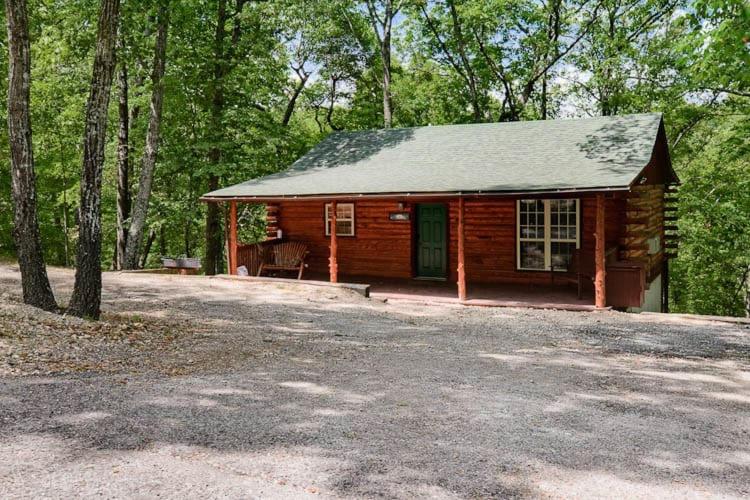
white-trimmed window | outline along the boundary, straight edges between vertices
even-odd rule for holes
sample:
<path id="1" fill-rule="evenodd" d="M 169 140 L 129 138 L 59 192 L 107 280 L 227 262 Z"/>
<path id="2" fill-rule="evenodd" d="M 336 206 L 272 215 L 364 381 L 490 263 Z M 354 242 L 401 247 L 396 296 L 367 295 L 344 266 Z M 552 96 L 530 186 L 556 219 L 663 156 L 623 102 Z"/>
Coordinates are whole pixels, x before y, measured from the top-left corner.
<path id="1" fill-rule="evenodd" d="M 339 236 L 352 236 L 355 234 L 354 203 L 337 203 L 336 226 L 336 234 Z M 329 203 L 325 205 L 325 234 L 330 236 L 331 214 L 331 204 Z"/>
<path id="2" fill-rule="evenodd" d="M 580 246 L 579 218 L 580 202 L 576 199 L 552 199 L 548 200 L 535 199 L 531 200 L 517 200 L 517 268 L 523 270 L 549 270 L 553 268 L 562 271 L 567 269 L 574 251 Z"/>

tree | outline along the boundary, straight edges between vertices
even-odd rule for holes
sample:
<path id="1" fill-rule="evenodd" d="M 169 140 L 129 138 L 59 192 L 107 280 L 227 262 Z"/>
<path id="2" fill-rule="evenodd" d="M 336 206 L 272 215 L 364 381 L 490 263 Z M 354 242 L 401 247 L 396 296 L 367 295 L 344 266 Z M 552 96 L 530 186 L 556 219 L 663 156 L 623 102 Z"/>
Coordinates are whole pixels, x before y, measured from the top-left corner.
<path id="1" fill-rule="evenodd" d="M 734 100 L 721 105 L 712 116 L 701 121 L 675 151 L 682 183 L 678 205 L 680 237 L 678 257 L 671 266 L 672 275 L 670 287 L 674 312 L 727 315 L 750 315 L 747 305 L 750 294 L 748 275 L 750 267 L 750 167 L 748 161 L 750 157 L 750 101 Z"/>
<path id="2" fill-rule="evenodd" d="M 439 55 L 441 62 L 448 63 L 453 70 L 458 74 L 465 83 L 468 92 L 474 122 L 486 121 L 488 112 L 487 108 L 489 99 L 486 78 L 482 78 L 483 74 L 478 69 L 476 63 L 477 59 L 470 49 L 471 40 L 466 36 L 464 23 L 453 0 L 446 0 L 444 4 L 438 3 L 432 6 L 432 12 L 430 12 L 427 2 L 418 2 L 417 5 L 424 25 L 422 29 L 432 37 L 433 50 Z"/>
<path id="3" fill-rule="evenodd" d="M 146 141 L 146 146 L 142 160 L 138 191 L 126 240 L 125 257 L 123 263 L 125 269 L 137 269 L 139 253 L 143 235 L 151 192 L 160 136 L 160 131 L 164 93 L 164 84 L 163 80 L 165 71 L 167 36 L 169 21 L 169 9 L 168 0 L 162 0 L 158 14 L 158 22 L 151 79 L 152 85 L 152 94 L 150 108 L 150 116 Z"/>
<path id="4" fill-rule="evenodd" d="M 8 117 L 9 140 L 11 156 L 12 191 L 14 206 L 14 228 L 13 232 L 22 280 L 24 303 L 50 311 L 56 310 L 57 306 L 48 278 L 43 256 L 37 216 L 36 187 L 30 113 L 30 72 L 31 60 L 28 21 L 25 0 L 5 0 L 7 25 L 9 56 Z"/>
<path id="5" fill-rule="evenodd" d="M 392 68 L 391 59 L 391 42 L 393 23 L 394 19 L 400 8 L 400 2 L 391 0 L 381 0 L 377 2 L 374 0 L 366 0 L 367 8 L 370 22 L 380 50 L 382 70 L 383 116 L 384 128 L 391 128 L 393 119 L 391 87 L 391 72 Z"/>
<path id="6" fill-rule="evenodd" d="M 248 0 L 236 0 L 233 27 L 229 44 L 226 43 L 226 25 L 231 20 L 230 15 L 227 11 L 227 0 L 218 0 L 217 5 L 213 60 L 213 77 L 211 81 L 210 98 L 210 124 L 214 145 L 210 148 L 208 158 L 210 164 L 218 167 L 222 160 L 222 144 L 224 140 L 224 108 L 225 102 L 224 81 L 234 65 L 234 55 L 241 37 L 241 13 Z M 211 275 L 218 274 L 221 270 L 223 241 L 218 203 L 210 203 L 207 209 L 205 235 L 206 247 L 204 263 L 204 270 L 206 274 Z M 219 175 L 215 172 L 211 172 L 208 179 L 208 190 L 212 191 L 219 188 Z"/>
<path id="7" fill-rule="evenodd" d="M 76 272 L 73 294 L 69 306 L 69 312 L 76 316 L 98 319 L 100 315 L 101 293 L 101 192 L 108 105 L 115 64 L 115 52 L 119 14 L 119 0 L 102 0 L 99 13 L 95 55 L 90 92 L 86 108 L 83 150 L 83 164 L 81 177 L 79 219 L 79 239 L 77 247 Z"/>
<path id="8" fill-rule="evenodd" d="M 125 268 L 125 257 L 127 241 L 127 231 L 126 222 L 130 217 L 131 202 L 130 191 L 130 141 L 129 137 L 130 125 L 129 88 L 127 62 L 121 59 L 118 74 L 118 134 L 117 157 L 117 235 L 115 251 L 114 268 L 120 270 Z M 121 57 L 125 44 L 119 43 Z M 123 38 L 121 34 L 120 41 Z"/>
<path id="9" fill-rule="evenodd" d="M 392 0 L 389 79 L 383 79 L 385 0 L 273 0 L 186 0 L 171 3 L 161 126 L 138 266 L 156 264 L 160 253 L 202 257 L 209 274 L 223 270 L 223 220 L 221 208 L 196 202 L 206 191 L 283 170 L 331 131 L 379 128 L 385 126 L 386 96 L 390 94 L 392 126 L 521 120 L 637 112 L 664 111 L 674 168 L 683 181 L 679 196 L 680 249 L 670 264 L 672 308 L 676 311 L 742 314 L 748 279 L 745 264 L 748 212 L 745 195 L 748 159 L 746 144 L 750 84 L 749 9 L 743 0 Z M 77 174 L 83 152 L 84 119 L 96 42 L 98 0 L 35 2 L 30 14 L 31 84 L 37 217 L 44 262 L 55 266 L 77 258 L 75 247 L 90 238 L 85 218 L 81 227 L 72 213 L 80 209 L 76 190 L 91 190 L 89 180 Z M 118 84 L 122 105 L 108 117 L 121 127 L 106 140 L 105 150 L 113 153 L 103 167 L 100 200 L 102 265 L 109 265 L 113 256 L 122 260 L 131 216 L 127 201 L 134 201 L 144 162 L 153 114 L 149 112 L 159 3 L 145 0 L 122 2 Z M 9 148 L 0 147 L 0 253 L 15 255 Z M 240 232 L 248 243 L 265 233 L 259 225 Z M 244 212 L 243 225 L 262 220 L 260 207 Z M 7 53 L 1 52 L 0 71 L 6 71 Z M 6 92 L 7 79 L 0 79 L 0 93 Z M 5 141 L 7 128 L 1 128 L 0 143 Z M 9 108 L 2 106 L 0 121 Z"/>

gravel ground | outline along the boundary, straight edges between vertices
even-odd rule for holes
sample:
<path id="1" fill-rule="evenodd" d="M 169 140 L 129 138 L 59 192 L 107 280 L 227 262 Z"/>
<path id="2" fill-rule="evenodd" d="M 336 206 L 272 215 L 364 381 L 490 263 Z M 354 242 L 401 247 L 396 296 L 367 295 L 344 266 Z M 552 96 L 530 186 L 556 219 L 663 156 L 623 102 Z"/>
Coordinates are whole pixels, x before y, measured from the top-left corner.
<path id="1" fill-rule="evenodd" d="M 19 304 L 18 272 L 9 264 L 0 267 L 0 498 L 68 498 L 72 496 L 116 498 L 250 498 L 331 497 L 468 498 L 509 497 L 746 498 L 750 493 L 750 334 L 748 325 L 672 320 L 616 313 L 579 313 L 379 302 L 348 293 L 300 285 L 253 284 L 196 277 L 105 274 L 104 327 L 39 313 Z M 56 295 L 66 301 L 74 278 L 69 270 L 50 270 Z"/>

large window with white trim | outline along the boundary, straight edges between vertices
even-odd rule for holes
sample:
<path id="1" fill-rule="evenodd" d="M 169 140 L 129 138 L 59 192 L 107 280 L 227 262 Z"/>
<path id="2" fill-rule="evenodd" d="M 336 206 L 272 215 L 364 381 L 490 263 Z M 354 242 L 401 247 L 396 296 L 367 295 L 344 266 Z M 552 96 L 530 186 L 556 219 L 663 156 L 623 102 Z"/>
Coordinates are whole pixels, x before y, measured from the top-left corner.
<path id="1" fill-rule="evenodd" d="M 580 202 L 576 199 L 531 199 L 517 201 L 517 268 L 523 270 L 555 270 L 564 271 L 569 267 L 574 251 L 580 246 L 579 225 L 579 216 Z"/>
<path id="2" fill-rule="evenodd" d="M 337 203 L 336 218 L 336 232 L 337 236 L 352 236 L 355 234 L 354 207 L 354 203 Z M 329 203 L 325 205 L 325 234 L 330 236 L 331 214 L 331 204 Z"/>

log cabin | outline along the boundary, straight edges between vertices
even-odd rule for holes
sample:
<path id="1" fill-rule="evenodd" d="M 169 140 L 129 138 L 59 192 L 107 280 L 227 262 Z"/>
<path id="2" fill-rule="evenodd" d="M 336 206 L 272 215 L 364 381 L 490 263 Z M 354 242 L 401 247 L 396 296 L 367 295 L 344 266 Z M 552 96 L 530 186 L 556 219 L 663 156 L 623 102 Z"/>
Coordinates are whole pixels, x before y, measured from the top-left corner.
<path id="1" fill-rule="evenodd" d="M 552 287 L 567 287 L 594 308 L 664 311 L 667 307 L 668 261 L 676 252 L 675 198 L 679 181 L 672 167 L 662 115 L 653 113 L 580 119 L 433 126 L 353 132 L 334 132 L 284 171 L 207 193 L 201 199 L 207 203 L 228 203 L 227 244 L 230 275 L 243 265 L 253 274 L 257 268 L 258 245 L 274 245 L 281 241 L 303 242 L 308 248 L 305 273 L 337 282 L 343 278 L 359 281 L 391 280 L 412 283 L 436 281 L 453 288 L 458 301 L 470 302 L 472 290 L 498 287 L 542 293 Z M 265 204 L 269 241 L 255 245 L 237 242 L 237 204 Z"/>

